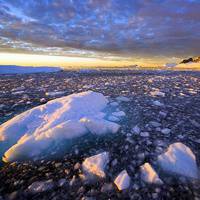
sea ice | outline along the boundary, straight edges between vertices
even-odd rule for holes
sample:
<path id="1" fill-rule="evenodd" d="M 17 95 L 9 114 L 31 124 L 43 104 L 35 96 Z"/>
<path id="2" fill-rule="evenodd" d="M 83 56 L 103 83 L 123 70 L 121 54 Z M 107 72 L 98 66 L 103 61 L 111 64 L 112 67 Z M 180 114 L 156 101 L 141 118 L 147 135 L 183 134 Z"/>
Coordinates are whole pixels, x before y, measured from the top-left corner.
<path id="1" fill-rule="evenodd" d="M 133 127 L 132 130 L 133 133 L 138 134 L 140 133 L 140 129 L 138 125 L 137 125 Z"/>
<path id="2" fill-rule="evenodd" d="M 108 164 L 109 160 L 109 154 L 108 152 L 104 152 L 99 154 L 86 158 L 82 164 L 83 169 L 86 173 L 95 175 L 99 177 L 104 178 L 106 175 L 104 171 L 107 164 Z"/>
<path id="3" fill-rule="evenodd" d="M 120 96 L 116 98 L 117 101 L 122 102 L 129 102 L 130 100 L 130 99 L 124 96 Z"/>
<path id="4" fill-rule="evenodd" d="M 120 119 L 116 117 L 111 115 L 111 116 L 108 117 L 108 120 L 114 122 L 119 122 L 120 120 Z"/>
<path id="5" fill-rule="evenodd" d="M 164 134 L 169 134 L 171 131 L 171 129 L 167 128 L 165 128 L 160 131 Z"/>
<path id="6" fill-rule="evenodd" d="M 153 96 L 156 96 L 165 97 L 165 93 L 163 92 L 158 91 L 160 90 L 156 90 L 149 93 Z"/>
<path id="7" fill-rule="evenodd" d="M 196 162 L 196 158 L 191 149 L 182 143 L 179 142 L 171 144 L 168 148 L 167 151 L 159 156 L 158 157 L 158 163 L 163 169 L 163 170 L 177 174 L 193 178 L 198 178 L 198 170 Z"/>
<path id="8" fill-rule="evenodd" d="M 113 122 L 108 121 L 103 119 L 99 120 L 100 119 L 96 120 L 87 118 L 83 118 L 79 121 L 82 122 L 89 131 L 90 132 L 93 134 L 98 135 L 100 135 L 108 133 L 116 133 L 119 129 L 120 127 L 121 126 Z"/>
<path id="9" fill-rule="evenodd" d="M 46 92 L 45 95 L 48 96 L 56 96 L 63 95 L 67 92 L 65 91 L 56 91 L 52 92 Z"/>
<path id="10" fill-rule="evenodd" d="M 164 104 L 156 100 L 157 101 L 153 101 L 153 103 L 155 106 L 159 106 L 160 107 L 164 106 Z"/>
<path id="11" fill-rule="evenodd" d="M 156 172 L 149 163 L 146 163 L 140 167 L 141 175 L 142 180 L 148 183 L 161 184 L 163 183 L 162 180 L 161 180 Z"/>
<path id="12" fill-rule="evenodd" d="M 112 115 L 116 117 L 122 117 L 126 116 L 125 112 L 121 111 L 117 111 L 119 112 L 113 112 Z"/>
<path id="13" fill-rule="evenodd" d="M 28 187 L 28 191 L 32 193 L 37 193 L 44 192 L 50 190 L 54 187 L 53 181 L 50 179 L 51 180 L 43 181 L 38 181 L 34 182 Z"/>
<path id="14" fill-rule="evenodd" d="M 70 139 L 77 138 L 87 133 L 99 135 L 109 133 L 116 133 L 120 126 L 116 123 L 104 119 L 105 115 L 109 118 L 105 110 L 107 106 L 108 102 L 107 98 L 103 94 L 90 91 L 88 91 L 67 96 L 50 101 L 45 104 L 35 107 L 11 119 L 0 126 L 0 141 L 5 145 L 7 150 L 4 155 L 3 160 L 6 162 L 10 162 L 18 160 L 23 157 L 23 159 L 35 157 L 39 155 L 51 147 L 52 142 L 58 144 L 65 139 Z"/>
<path id="15" fill-rule="evenodd" d="M 116 178 L 114 181 L 114 182 L 118 189 L 119 190 L 121 191 L 122 190 L 129 188 L 131 179 L 130 178 L 126 170 L 123 170 Z"/>
<path id="16" fill-rule="evenodd" d="M 149 132 L 140 132 L 140 136 L 145 137 L 149 137 Z"/>
<path id="17" fill-rule="evenodd" d="M 117 102 L 111 102 L 110 105 L 113 106 L 118 106 L 120 104 Z"/>
<path id="18" fill-rule="evenodd" d="M 12 92 L 12 95 L 19 95 L 24 93 L 26 91 L 21 90 L 23 91 L 18 91 Z"/>

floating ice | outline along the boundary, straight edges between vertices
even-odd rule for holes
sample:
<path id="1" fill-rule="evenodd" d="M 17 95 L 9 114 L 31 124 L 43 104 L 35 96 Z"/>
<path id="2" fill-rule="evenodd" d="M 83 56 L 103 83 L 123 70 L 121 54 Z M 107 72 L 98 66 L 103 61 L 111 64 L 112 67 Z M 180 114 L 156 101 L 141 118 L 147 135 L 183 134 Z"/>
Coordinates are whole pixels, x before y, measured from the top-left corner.
<path id="1" fill-rule="evenodd" d="M 87 158 L 85 159 L 82 165 L 83 169 L 86 173 L 95 175 L 99 177 L 104 178 L 106 176 L 104 171 L 107 164 L 108 164 L 109 160 L 109 154 L 108 152 L 104 152 Z"/>
<path id="2" fill-rule="evenodd" d="M 119 112 L 113 112 L 112 115 L 116 117 L 122 117 L 126 115 L 125 112 L 121 111 L 117 111 Z"/>
<path id="3" fill-rule="evenodd" d="M 96 119 L 98 120 L 86 118 L 83 118 L 79 121 L 82 122 L 89 131 L 90 132 L 93 134 L 98 135 L 100 135 L 108 133 L 115 133 L 119 130 L 120 126 L 117 124 L 113 122 L 108 121 L 103 119 Z"/>
<path id="4" fill-rule="evenodd" d="M 108 120 L 114 122 L 119 122 L 120 120 L 120 119 L 114 116 L 110 116 L 109 115 Z"/>
<path id="5" fill-rule="evenodd" d="M 169 134 L 171 131 L 171 129 L 167 128 L 165 128 L 160 131 L 164 134 Z"/>
<path id="6" fill-rule="evenodd" d="M 23 91 L 18 91 L 12 92 L 12 95 L 19 95 L 24 93 L 26 91 L 21 90 Z"/>
<path id="7" fill-rule="evenodd" d="M 140 133 L 140 129 L 138 125 L 135 125 L 137 126 L 133 127 L 132 131 L 133 133 L 138 134 Z"/>
<path id="8" fill-rule="evenodd" d="M 165 97 L 165 93 L 163 92 L 158 91 L 160 90 L 156 90 L 149 93 L 153 96 L 156 96 Z"/>
<path id="9" fill-rule="evenodd" d="M 130 184 L 130 180 L 131 180 L 126 170 L 123 170 L 116 178 L 114 181 L 114 182 L 118 189 L 119 190 L 121 191 L 122 190 L 129 188 Z"/>
<path id="10" fill-rule="evenodd" d="M 38 181 L 34 182 L 28 187 L 28 191 L 32 193 L 39 193 L 44 192 L 50 190 L 54 187 L 53 181 L 52 180 L 49 180 L 45 181 Z"/>
<path id="11" fill-rule="evenodd" d="M 179 142 L 177 143 L 172 144 L 168 147 L 167 151 L 159 156 L 158 157 L 158 163 L 163 169 L 163 170 L 174 173 L 189 177 L 194 178 L 198 178 L 198 171 L 196 162 L 196 158 L 192 151 L 191 152 L 190 148 L 183 144 Z"/>
<path id="12" fill-rule="evenodd" d="M 153 101 L 153 103 L 155 106 L 159 106 L 160 107 L 164 106 L 164 104 L 156 100 L 157 101 Z"/>
<path id="13" fill-rule="evenodd" d="M 124 96 L 120 96 L 116 98 L 117 101 L 122 102 L 129 102 L 130 100 L 130 99 Z"/>
<path id="14" fill-rule="evenodd" d="M 63 95 L 67 92 L 65 91 L 56 91 L 52 92 L 46 92 L 45 95 L 48 96 L 56 96 Z"/>
<path id="15" fill-rule="evenodd" d="M 163 183 L 162 180 L 161 180 L 156 172 L 149 163 L 146 163 L 140 167 L 141 175 L 142 180 L 148 183 L 161 184 Z"/>
<path id="16" fill-rule="evenodd" d="M 140 136 L 145 137 L 149 137 L 149 132 L 142 132 L 141 131 Z"/>
<path id="17" fill-rule="evenodd" d="M 107 107 L 108 101 L 105 96 L 99 93 L 88 91 L 56 99 L 27 111 L 17 116 L 0 126 L 0 140 L 6 147 L 6 151 L 3 158 L 4 162 L 10 162 L 18 160 L 23 157 L 23 159 L 35 157 L 39 155 L 51 147 L 52 142 L 58 144 L 65 139 L 70 139 L 77 138 L 87 133 L 90 133 L 98 135 L 109 133 L 116 133 L 120 126 L 117 124 L 104 119 L 107 114 L 105 112 L 105 108 Z"/>
<path id="18" fill-rule="evenodd" d="M 113 102 L 109 104 L 112 106 L 118 106 L 120 104 L 117 102 Z"/>
<path id="19" fill-rule="evenodd" d="M 161 123 L 160 123 L 156 121 L 150 121 L 149 124 L 150 122 L 151 126 L 156 127 L 156 128 L 161 126 Z"/>

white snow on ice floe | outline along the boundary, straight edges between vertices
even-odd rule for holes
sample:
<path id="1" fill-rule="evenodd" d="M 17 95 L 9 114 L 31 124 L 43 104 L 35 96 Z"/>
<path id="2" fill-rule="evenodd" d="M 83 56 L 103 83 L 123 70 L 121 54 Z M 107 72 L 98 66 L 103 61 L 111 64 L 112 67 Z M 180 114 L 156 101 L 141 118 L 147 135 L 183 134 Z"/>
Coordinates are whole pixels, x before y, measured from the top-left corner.
<path id="1" fill-rule="evenodd" d="M 108 121 L 103 119 L 96 119 L 98 120 L 86 118 L 83 118 L 79 121 L 84 124 L 87 129 L 93 134 L 98 135 L 100 135 L 108 133 L 115 133 L 119 130 L 120 126 L 117 124 L 113 122 Z"/>
<path id="2" fill-rule="evenodd" d="M 161 184 L 163 183 L 162 180 L 161 180 L 156 172 L 149 163 L 146 163 L 140 167 L 141 175 L 141 177 L 144 182 L 156 184 Z"/>
<path id="3" fill-rule="evenodd" d="M 114 182 L 118 189 L 118 190 L 122 191 L 121 190 L 127 189 L 129 188 L 131 179 L 130 178 L 126 170 L 123 170 L 116 178 L 114 181 Z"/>
<path id="4" fill-rule="evenodd" d="M 82 164 L 83 170 L 88 174 L 96 175 L 97 176 L 103 178 L 106 176 L 105 171 L 104 173 L 105 168 L 109 161 L 109 154 L 108 152 L 104 152 L 99 154 L 86 158 Z"/>
<path id="5" fill-rule="evenodd" d="M 88 91 L 52 100 L 45 104 L 36 107 L 21 114 L 6 122 L 0 126 L 0 139 L 1 143 L 13 145 L 14 146 L 7 146 L 7 150 L 4 155 L 3 160 L 6 162 L 10 162 L 18 160 L 21 158 L 30 158 L 38 156 L 46 150 L 50 148 L 52 141 L 58 145 L 64 139 L 70 139 L 77 138 L 87 133 L 99 135 L 110 133 L 116 133 L 120 127 L 118 124 L 104 119 L 105 117 L 109 118 L 109 114 L 105 110 L 108 105 L 108 100 L 103 94 L 90 91 Z"/>
<path id="6" fill-rule="evenodd" d="M 177 174 L 193 178 L 198 178 L 198 170 L 196 162 L 196 158 L 191 149 L 182 143 L 178 142 L 173 144 L 172 144 L 168 147 L 167 151 L 159 156 L 158 157 L 158 163 L 162 168 L 163 170 Z"/>

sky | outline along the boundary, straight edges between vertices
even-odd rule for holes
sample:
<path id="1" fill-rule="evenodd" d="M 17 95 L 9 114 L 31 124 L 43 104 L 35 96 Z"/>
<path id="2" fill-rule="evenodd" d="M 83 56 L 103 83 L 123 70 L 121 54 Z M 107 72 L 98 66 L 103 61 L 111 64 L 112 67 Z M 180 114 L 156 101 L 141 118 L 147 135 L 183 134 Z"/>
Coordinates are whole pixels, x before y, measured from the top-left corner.
<path id="1" fill-rule="evenodd" d="M 37 66 L 43 65 L 71 67 L 76 66 L 123 66 L 136 64 L 144 66 L 158 66 L 168 62 L 170 63 L 179 62 L 184 58 L 200 55 L 200 0 L 26 0 L 0 0 L 0 64 L 32 65 Z"/>

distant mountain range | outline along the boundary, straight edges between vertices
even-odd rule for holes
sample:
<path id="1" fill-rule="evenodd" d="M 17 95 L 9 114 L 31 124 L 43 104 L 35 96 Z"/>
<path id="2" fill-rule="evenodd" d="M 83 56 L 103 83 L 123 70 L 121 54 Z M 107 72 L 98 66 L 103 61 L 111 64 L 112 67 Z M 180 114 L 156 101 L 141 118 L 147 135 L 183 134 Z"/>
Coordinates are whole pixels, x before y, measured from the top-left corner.
<path id="1" fill-rule="evenodd" d="M 19 74 L 36 73 L 41 73 L 43 72 L 48 73 L 53 72 L 57 72 L 62 70 L 62 68 L 58 67 L 35 67 L 23 66 L 7 65 L 0 65 L 0 74 Z"/>
<path id="2" fill-rule="evenodd" d="M 197 57 L 193 57 L 191 58 L 185 59 L 181 62 L 180 63 L 180 64 L 187 63 L 191 62 L 196 63 L 200 62 L 200 56 L 195 56 Z"/>

